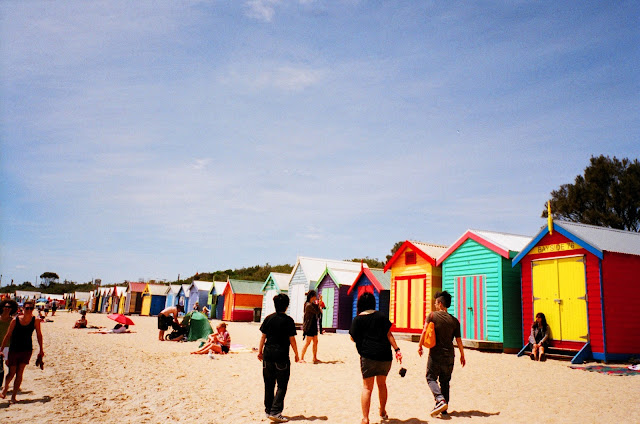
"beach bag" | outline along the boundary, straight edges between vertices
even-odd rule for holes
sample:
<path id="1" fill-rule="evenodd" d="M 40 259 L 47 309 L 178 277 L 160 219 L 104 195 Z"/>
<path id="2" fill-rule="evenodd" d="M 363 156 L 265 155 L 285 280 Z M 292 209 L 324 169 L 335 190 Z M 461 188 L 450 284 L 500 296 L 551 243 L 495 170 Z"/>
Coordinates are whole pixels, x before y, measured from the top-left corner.
<path id="1" fill-rule="evenodd" d="M 423 342 L 423 346 L 427 348 L 431 348 L 435 346 L 436 342 L 435 329 L 434 323 L 433 322 L 429 322 Z"/>

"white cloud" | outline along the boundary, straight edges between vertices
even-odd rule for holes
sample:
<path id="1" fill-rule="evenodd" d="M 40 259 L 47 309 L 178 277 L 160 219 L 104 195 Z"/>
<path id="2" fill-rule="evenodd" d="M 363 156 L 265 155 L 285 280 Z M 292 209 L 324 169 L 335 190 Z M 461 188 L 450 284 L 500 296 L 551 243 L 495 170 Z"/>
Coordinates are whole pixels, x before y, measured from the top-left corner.
<path id="1" fill-rule="evenodd" d="M 205 158 L 201 159 L 196 159 L 192 165 L 190 166 L 194 169 L 198 170 L 202 170 L 206 168 L 211 162 L 211 158 Z"/>
<path id="2" fill-rule="evenodd" d="M 271 22 L 275 14 L 275 6 L 281 3 L 281 0 L 250 0 L 246 2 L 247 12 L 247 16 L 254 18 L 261 21 L 267 22 Z"/>

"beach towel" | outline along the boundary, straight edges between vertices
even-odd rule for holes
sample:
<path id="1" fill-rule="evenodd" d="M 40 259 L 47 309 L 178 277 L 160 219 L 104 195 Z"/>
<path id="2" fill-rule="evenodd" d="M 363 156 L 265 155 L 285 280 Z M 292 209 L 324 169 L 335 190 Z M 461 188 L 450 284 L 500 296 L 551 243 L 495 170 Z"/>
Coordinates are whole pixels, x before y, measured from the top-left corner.
<path id="1" fill-rule="evenodd" d="M 229 353 L 249 353 L 254 352 L 254 350 L 245 346 L 241 344 L 231 344 L 230 348 Z"/>
<path id="2" fill-rule="evenodd" d="M 591 365 L 587 366 L 569 366 L 570 368 L 575 369 L 579 369 L 587 371 L 596 372 L 609 375 L 625 376 L 632 375 L 640 375 L 640 370 L 635 370 L 628 367 L 617 367 L 601 365 Z"/>

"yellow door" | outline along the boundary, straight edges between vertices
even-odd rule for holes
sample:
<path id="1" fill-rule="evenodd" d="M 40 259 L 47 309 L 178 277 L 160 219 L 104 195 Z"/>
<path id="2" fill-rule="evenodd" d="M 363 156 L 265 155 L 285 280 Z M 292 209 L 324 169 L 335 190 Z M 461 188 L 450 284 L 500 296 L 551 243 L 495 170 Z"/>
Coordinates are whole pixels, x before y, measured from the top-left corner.
<path id="1" fill-rule="evenodd" d="M 584 257 L 565 258 L 536 261 L 532 262 L 533 270 L 533 308 L 534 316 L 539 312 L 544 313 L 551 330 L 552 339 L 567 341 L 577 341 L 582 342 L 588 340 L 588 332 Z"/>
<path id="2" fill-rule="evenodd" d="M 533 308 L 534 318 L 537 313 L 543 312 L 551 331 L 551 338 L 561 340 L 560 306 L 556 299 L 559 299 L 558 288 L 557 260 L 545 260 L 543 261 L 536 261 L 532 262 L 533 287 Z"/>
<path id="3" fill-rule="evenodd" d="M 151 295 L 144 295 L 143 298 L 142 303 L 142 307 L 140 315 L 144 316 L 148 316 L 150 312 L 151 300 Z"/>
<path id="4" fill-rule="evenodd" d="M 409 328 L 419 330 L 423 328 L 425 317 L 424 313 L 425 309 L 426 296 L 425 291 L 425 278 L 415 278 L 410 280 L 410 306 L 411 310 L 410 315 L 410 323 Z"/>
<path id="5" fill-rule="evenodd" d="M 586 294 L 584 257 L 572 257 L 570 258 L 558 259 L 558 270 L 559 290 L 561 322 L 561 328 L 562 340 L 573 341 L 586 341 L 588 337 Z"/>
<path id="6" fill-rule="evenodd" d="M 408 328 L 409 309 L 408 306 L 409 301 L 408 296 L 408 280 L 404 279 L 396 279 L 395 292 L 395 323 L 394 323 L 397 328 Z"/>

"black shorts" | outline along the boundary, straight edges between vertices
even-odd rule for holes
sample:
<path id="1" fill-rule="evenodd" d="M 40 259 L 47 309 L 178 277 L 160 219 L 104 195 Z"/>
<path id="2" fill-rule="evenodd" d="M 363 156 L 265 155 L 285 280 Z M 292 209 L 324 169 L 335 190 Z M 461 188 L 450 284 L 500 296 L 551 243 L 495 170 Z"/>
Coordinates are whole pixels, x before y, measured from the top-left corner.
<path id="1" fill-rule="evenodd" d="M 229 352 L 229 347 L 224 345 L 221 345 L 221 349 L 224 354 L 225 352 L 225 354 Z"/>
<path id="2" fill-rule="evenodd" d="M 391 367 L 392 361 L 381 361 L 360 357 L 361 372 L 364 379 L 376 376 L 387 376 L 389 372 Z"/>
<path id="3" fill-rule="evenodd" d="M 172 316 L 168 316 L 158 315 L 158 329 L 162 331 L 166 331 L 169 327 L 173 321 L 173 320 Z"/>
<path id="4" fill-rule="evenodd" d="M 10 349 L 7 361 L 7 366 L 17 366 L 20 364 L 29 364 L 32 354 L 32 350 L 19 352 L 11 351 Z"/>

